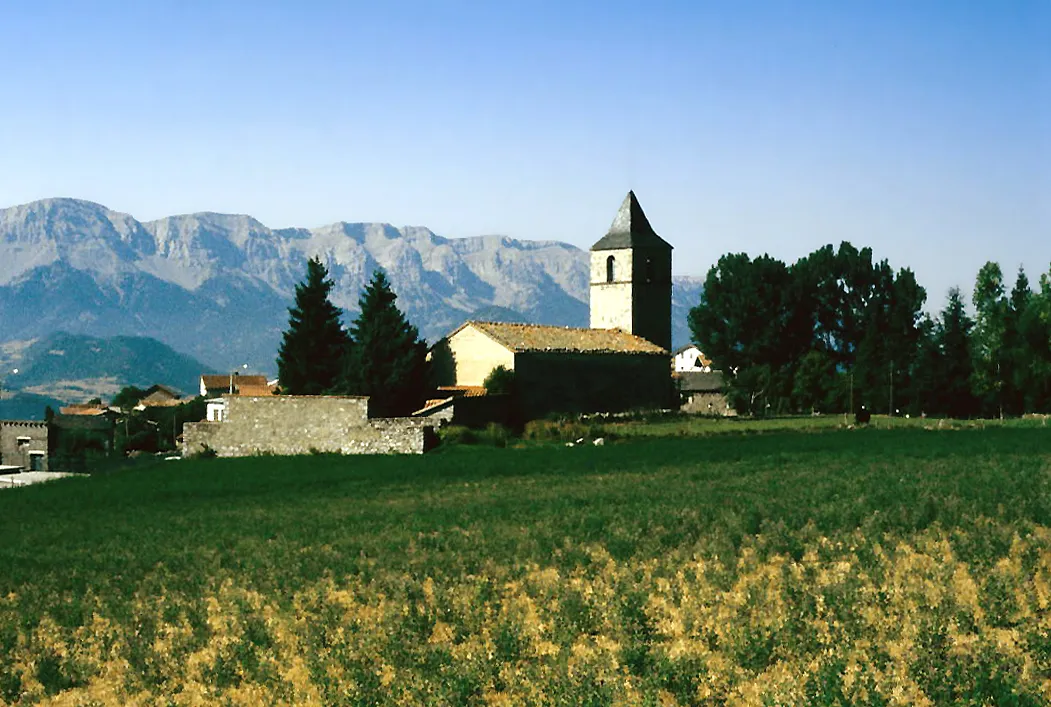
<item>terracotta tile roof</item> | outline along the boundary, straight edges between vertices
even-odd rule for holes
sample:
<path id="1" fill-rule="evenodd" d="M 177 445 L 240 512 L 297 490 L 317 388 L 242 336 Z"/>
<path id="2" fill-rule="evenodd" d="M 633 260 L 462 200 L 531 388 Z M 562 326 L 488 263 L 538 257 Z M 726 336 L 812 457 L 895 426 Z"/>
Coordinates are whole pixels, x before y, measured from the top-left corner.
<path id="1" fill-rule="evenodd" d="M 549 326 L 543 325 L 469 321 L 462 326 L 473 326 L 513 352 L 621 353 L 640 354 L 667 354 L 663 348 L 644 339 L 619 329 L 598 329 Z"/>
<path id="2" fill-rule="evenodd" d="M 269 385 L 265 376 L 261 375 L 233 375 L 234 394 L 258 396 L 272 395 L 273 391 Z M 228 393 L 231 383 L 231 374 L 220 374 L 218 375 L 202 375 L 201 379 L 205 387 L 209 391 L 224 392 Z"/>
<path id="3" fill-rule="evenodd" d="M 480 397 L 485 396 L 487 392 L 484 386 L 441 386 L 436 389 L 440 393 L 444 393 L 448 396 L 457 397 Z"/>
<path id="4" fill-rule="evenodd" d="M 59 414 L 67 415 L 96 416 L 104 414 L 108 411 L 108 407 L 92 404 L 71 404 L 71 405 L 60 407 Z"/>
<path id="5" fill-rule="evenodd" d="M 446 397 L 448 398 L 432 399 L 427 400 L 422 408 L 411 413 L 411 416 L 423 416 L 435 411 L 454 401 L 454 397 Z"/>

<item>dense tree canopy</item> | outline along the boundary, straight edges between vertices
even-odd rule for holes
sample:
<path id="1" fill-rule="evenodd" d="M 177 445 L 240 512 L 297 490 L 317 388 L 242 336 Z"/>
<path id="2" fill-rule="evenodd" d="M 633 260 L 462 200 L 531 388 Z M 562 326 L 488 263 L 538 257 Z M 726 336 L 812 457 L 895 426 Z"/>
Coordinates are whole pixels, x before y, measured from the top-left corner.
<path id="1" fill-rule="evenodd" d="M 894 271 L 886 261 L 874 261 L 871 248 L 858 249 L 845 241 L 837 248 L 826 245 L 789 266 L 766 255 L 754 259 L 744 254 L 725 254 L 709 272 L 699 304 L 691 310 L 688 321 L 695 340 L 727 377 L 731 401 L 739 412 L 843 412 L 864 406 L 878 413 L 944 414 L 958 416 L 1013 414 L 1051 409 L 1051 273 L 1042 276 L 1040 290 L 1033 292 L 1023 271 L 1008 296 L 999 264 L 988 262 L 977 275 L 973 296 L 974 318 L 969 313 L 963 295 L 956 288 L 949 293 L 947 305 L 935 321 L 922 312 L 928 296 L 909 268 Z"/>
<path id="2" fill-rule="evenodd" d="M 296 286 L 294 306 L 290 310 L 289 328 L 284 332 L 277 360 L 280 385 L 283 392 L 295 395 L 315 395 L 332 391 L 339 377 L 345 352 L 350 341 L 340 321 L 341 312 L 328 298 L 334 283 L 327 279 L 327 270 L 318 258 L 311 258 L 307 264 L 306 280 Z"/>

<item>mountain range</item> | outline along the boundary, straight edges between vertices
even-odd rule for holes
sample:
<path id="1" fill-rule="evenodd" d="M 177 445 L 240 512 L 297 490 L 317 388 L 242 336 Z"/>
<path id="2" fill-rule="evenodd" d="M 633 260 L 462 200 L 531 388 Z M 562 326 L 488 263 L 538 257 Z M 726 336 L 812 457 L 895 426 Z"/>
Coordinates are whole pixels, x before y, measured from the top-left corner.
<path id="1" fill-rule="evenodd" d="M 218 372 L 187 355 L 179 353 L 152 338 L 120 336 L 105 338 L 60 332 L 35 340 L 0 344 L 0 419 L 42 419 L 46 405 L 56 409 L 68 403 L 81 403 L 98 396 L 108 403 L 123 386 L 132 385 L 145 389 L 156 383 L 164 383 L 191 397 L 197 393 L 200 374 Z"/>
<path id="2" fill-rule="evenodd" d="M 385 269 L 398 297 L 398 305 L 428 340 L 435 341 L 467 319 L 513 320 L 569 326 L 588 326 L 588 253 L 563 242 L 518 240 L 501 236 L 447 239 L 423 227 L 395 227 L 382 223 L 337 223 L 317 228 L 271 229 L 248 215 L 197 213 L 144 222 L 93 202 L 58 197 L 0 210 L 0 343 L 41 339 L 60 331 L 97 337 L 148 336 L 222 371 L 248 364 L 251 369 L 272 374 L 281 333 L 287 326 L 295 285 L 303 278 L 308 257 L 320 256 L 334 282 L 333 301 L 344 310 L 345 324 L 355 315 L 360 291 L 376 268 Z M 698 301 L 701 282 L 695 278 L 676 278 L 673 288 L 673 340 L 676 346 L 689 340 L 685 312 Z"/>

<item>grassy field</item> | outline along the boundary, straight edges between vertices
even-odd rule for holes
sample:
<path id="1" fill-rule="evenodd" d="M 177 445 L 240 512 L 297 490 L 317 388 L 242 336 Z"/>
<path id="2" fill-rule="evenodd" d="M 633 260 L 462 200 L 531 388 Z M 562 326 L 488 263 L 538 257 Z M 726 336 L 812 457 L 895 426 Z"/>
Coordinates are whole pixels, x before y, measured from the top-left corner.
<path id="1" fill-rule="evenodd" d="M 1051 432 L 1041 421 L 960 429 L 919 422 L 871 429 L 810 428 L 800 423 L 720 428 L 761 434 L 713 434 L 670 420 L 616 428 L 620 441 L 602 446 L 445 447 L 422 457 L 316 457 L 162 462 L 116 473 L 0 492 L 0 704 L 623 704 L 832 705 L 947 704 L 1044 705 L 1051 702 Z"/>

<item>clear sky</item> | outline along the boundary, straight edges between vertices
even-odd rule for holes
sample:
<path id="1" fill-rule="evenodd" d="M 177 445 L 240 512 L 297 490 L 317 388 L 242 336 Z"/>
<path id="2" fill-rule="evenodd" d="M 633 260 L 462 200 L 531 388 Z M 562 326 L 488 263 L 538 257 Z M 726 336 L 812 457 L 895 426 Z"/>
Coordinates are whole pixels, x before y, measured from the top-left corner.
<path id="1" fill-rule="evenodd" d="M 978 267 L 989 258 L 1001 262 L 1011 283 L 1021 263 L 1034 281 L 1051 266 L 1051 2 L 910 1 L 906 2 L 549 2 L 545 0 L 377 2 L 226 0 L 75 1 L 3 0 L 0 4 L 0 207 L 58 195 L 90 199 L 143 220 L 203 210 L 252 214 L 270 227 L 317 226 L 339 220 L 424 225 L 449 238 L 497 233 L 519 238 L 565 240 L 585 248 L 604 234 L 627 189 L 634 189 L 656 230 L 675 246 L 675 273 L 702 276 L 722 253 L 743 251 L 792 261 L 825 243 L 847 240 L 916 273 L 936 310 L 953 284 L 970 294 Z"/>

